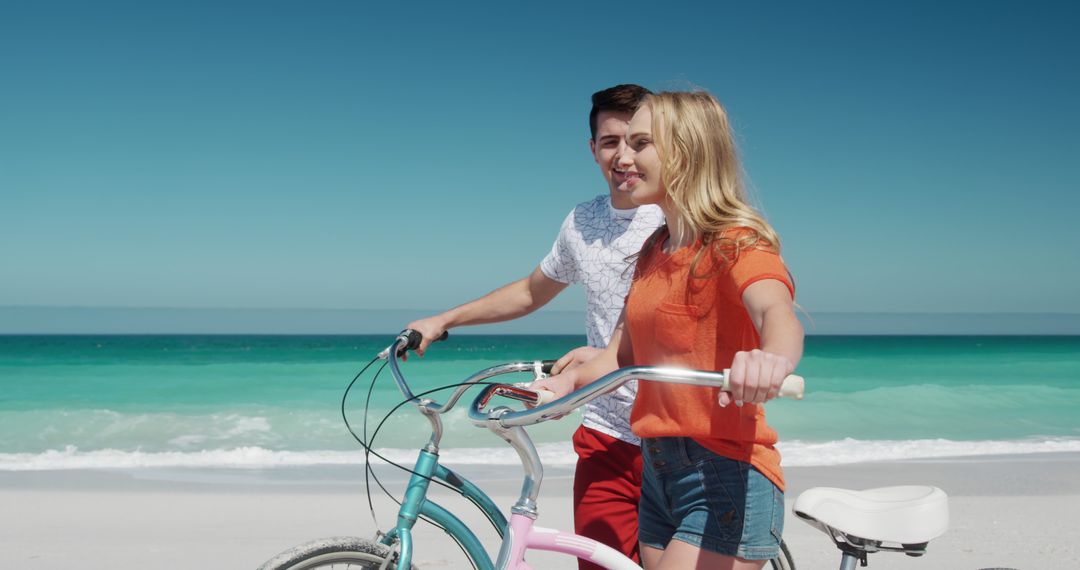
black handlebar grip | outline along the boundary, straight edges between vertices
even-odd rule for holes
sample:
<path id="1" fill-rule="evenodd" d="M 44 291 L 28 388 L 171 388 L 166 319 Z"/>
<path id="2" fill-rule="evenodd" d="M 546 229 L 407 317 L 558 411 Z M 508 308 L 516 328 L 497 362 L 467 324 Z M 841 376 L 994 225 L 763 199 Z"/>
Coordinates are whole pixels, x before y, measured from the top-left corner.
<path id="1" fill-rule="evenodd" d="M 398 355 L 399 357 L 407 351 L 410 350 L 414 350 L 419 347 L 423 338 L 421 333 L 412 329 L 407 329 L 402 332 L 400 336 L 405 336 L 406 340 L 405 344 L 398 349 Z M 434 342 L 442 341 L 448 339 L 448 331 L 444 331 Z"/>
<path id="2" fill-rule="evenodd" d="M 412 329 L 408 329 L 402 333 L 406 338 L 406 343 L 402 348 L 405 350 L 414 350 L 419 347 L 423 337 L 420 332 Z"/>
<path id="3" fill-rule="evenodd" d="M 558 362 L 555 360 L 545 360 L 541 362 L 541 371 L 545 374 L 550 374 L 554 365 Z"/>

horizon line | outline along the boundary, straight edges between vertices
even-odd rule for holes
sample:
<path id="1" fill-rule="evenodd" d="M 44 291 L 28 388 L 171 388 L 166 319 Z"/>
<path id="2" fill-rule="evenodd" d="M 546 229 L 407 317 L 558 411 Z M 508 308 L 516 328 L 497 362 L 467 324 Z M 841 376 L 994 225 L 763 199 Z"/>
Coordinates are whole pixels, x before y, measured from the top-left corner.
<path id="1" fill-rule="evenodd" d="M 188 307 L 0 306 L 0 334 L 379 334 L 399 331 L 411 322 L 432 315 L 430 311 L 415 309 L 193 308 Z M 874 334 L 889 335 L 1080 335 L 1080 313 L 965 312 L 890 312 L 818 311 L 798 315 L 808 335 Z M 470 326 L 468 330 L 476 334 L 580 334 L 585 328 L 585 310 L 542 308 L 513 321 Z"/>
<path id="2" fill-rule="evenodd" d="M 266 307 L 180 306 L 158 306 L 154 305 L 138 306 L 110 305 L 18 305 L 0 304 L 0 310 L 15 309 L 46 309 L 51 310 L 64 309 L 121 310 L 167 310 L 218 311 L 359 311 L 386 312 L 421 312 L 437 314 L 439 309 L 399 307 L 391 308 L 327 307 Z M 1080 311 L 932 311 L 928 310 L 914 311 L 890 310 L 808 310 L 803 307 L 804 311 L 809 314 L 856 315 L 1013 315 L 1035 315 L 1080 316 Z M 568 309 L 541 307 L 534 312 L 544 311 L 570 313 L 585 313 L 584 309 Z"/>

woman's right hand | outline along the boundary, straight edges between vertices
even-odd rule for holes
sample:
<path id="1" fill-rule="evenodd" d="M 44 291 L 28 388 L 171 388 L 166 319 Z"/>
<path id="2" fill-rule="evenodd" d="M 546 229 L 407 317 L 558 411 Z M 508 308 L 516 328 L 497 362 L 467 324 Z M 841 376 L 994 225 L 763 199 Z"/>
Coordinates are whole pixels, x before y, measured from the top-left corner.
<path id="1" fill-rule="evenodd" d="M 794 371 L 794 364 L 786 356 L 755 349 L 750 351 L 740 351 L 735 354 L 730 370 L 729 381 L 730 391 L 722 391 L 719 395 L 719 406 L 724 407 L 733 402 L 739 407 L 744 403 L 760 404 L 777 396 L 785 378 Z"/>

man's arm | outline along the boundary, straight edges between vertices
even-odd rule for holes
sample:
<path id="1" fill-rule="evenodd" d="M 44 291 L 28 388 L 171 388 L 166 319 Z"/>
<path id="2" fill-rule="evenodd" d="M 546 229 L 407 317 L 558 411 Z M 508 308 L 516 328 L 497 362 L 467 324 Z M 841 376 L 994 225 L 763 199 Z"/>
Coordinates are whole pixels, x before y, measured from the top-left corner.
<path id="1" fill-rule="evenodd" d="M 407 327 L 422 333 L 423 338 L 416 353 L 422 356 L 429 345 L 446 331 L 454 327 L 508 321 L 524 316 L 542 307 L 569 285 L 549 278 L 537 266 L 529 276 L 506 285 L 479 298 L 439 314 L 408 323 Z"/>

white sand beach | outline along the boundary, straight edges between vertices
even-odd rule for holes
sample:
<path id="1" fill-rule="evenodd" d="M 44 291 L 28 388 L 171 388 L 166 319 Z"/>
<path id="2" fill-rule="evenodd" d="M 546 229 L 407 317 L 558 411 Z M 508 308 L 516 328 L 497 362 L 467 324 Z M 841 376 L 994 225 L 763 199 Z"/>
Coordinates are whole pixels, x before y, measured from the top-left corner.
<path id="1" fill-rule="evenodd" d="M 0 473 L 0 566 L 28 569 L 129 569 L 254 568 L 276 553 L 302 541 L 332 535 L 372 536 L 374 530 L 363 491 L 362 472 L 358 467 L 280 469 L 265 471 L 195 470 L 53 471 Z M 951 523 L 949 533 L 931 544 L 926 557 L 914 558 L 888 553 L 871 556 L 870 569 L 1080 568 L 1080 530 L 1075 514 L 1080 508 L 1080 453 L 1068 453 L 871 463 L 824 467 L 788 467 L 788 508 L 800 491 L 813 486 L 864 488 L 901 484 L 930 484 L 942 487 L 950 494 Z M 838 566 L 839 556 L 826 537 L 789 514 L 784 533 L 800 569 L 826 569 Z M 422 523 L 417 529 L 418 552 L 414 561 L 420 568 L 469 568 L 456 546 L 438 529 Z M 570 473 L 564 469 L 546 473 L 540 504 L 542 526 L 570 528 Z M 460 469 L 491 492 L 498 504 L 510 506 L 521 486 L 516 469 Z M 494 553 L 497 535 L 478 511 L 458 497 L 438 493 L 441 502 L 475 527 Z M 528 557 L 535 569 L 576 569 L 574 559 L 538 552 Z M 381 526 L 394 522 L 394 504 L 380 495 L 375 503 Z M 391 489 L 401 489 L 401 477 L 387 476 Z"/>

